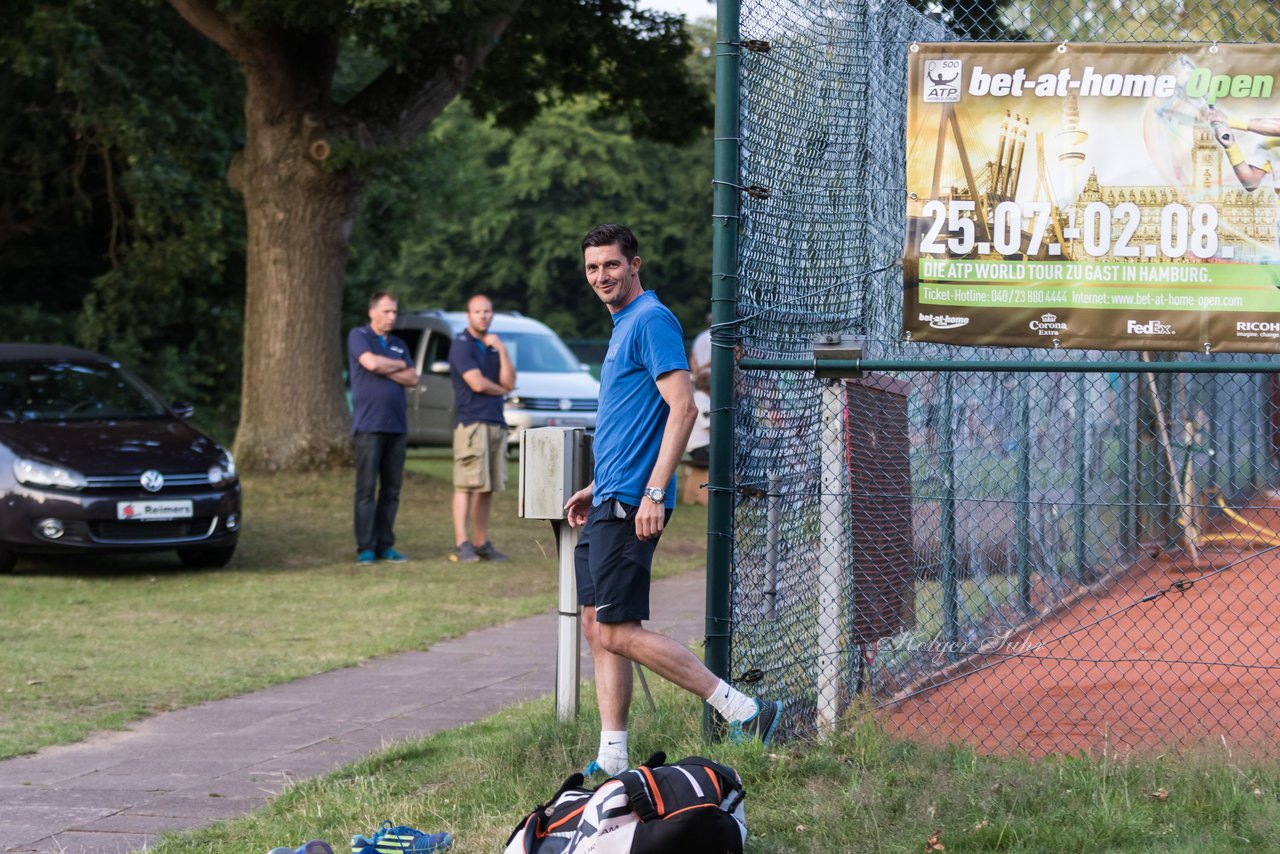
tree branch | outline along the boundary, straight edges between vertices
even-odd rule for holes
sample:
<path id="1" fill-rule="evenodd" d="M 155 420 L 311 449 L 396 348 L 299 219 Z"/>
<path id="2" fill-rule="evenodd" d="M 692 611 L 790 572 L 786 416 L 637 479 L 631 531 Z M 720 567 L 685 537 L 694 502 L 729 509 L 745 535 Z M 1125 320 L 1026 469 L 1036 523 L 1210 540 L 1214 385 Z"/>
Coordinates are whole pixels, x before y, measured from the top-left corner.
<path id="1" fill-rule="evenodd" d="M 213 0 L 169 0 L 172 6 L 191 26 L 238 59 L 248 41 L 244 34 L 240 33 L 226 16 L 216 9 Z"/>
<path id="2" fill-rule="evenodd" d="M 508 9 L 462 35 L 443 26 L 427 26 L 413 38 L 421 47 L 417 60 L 406 65 L 386 69 L 350 101 L 344 116 L 354 129 L 353 138 L 366 144 L 383 145 L 407 143 L 424 131 L 444 109 L 464 88 L 498 43 L 524 0 L 511 0 Z"/>

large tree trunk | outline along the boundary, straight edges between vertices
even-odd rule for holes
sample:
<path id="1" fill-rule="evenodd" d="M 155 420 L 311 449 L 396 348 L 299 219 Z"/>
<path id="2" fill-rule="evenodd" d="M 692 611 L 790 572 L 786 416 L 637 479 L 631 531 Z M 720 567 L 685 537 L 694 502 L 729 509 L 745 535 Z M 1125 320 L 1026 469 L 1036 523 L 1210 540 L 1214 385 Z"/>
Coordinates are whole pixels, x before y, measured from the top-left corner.
<path id="1" fill-rule="evenodd" d="M 248 225 L 243 388 L 239 430 L 235 444 L 236 461 L 244 470 L 266 472 L 317 468 L 349 459 L 349 419 L 341 378 L 346 353 L 341 320 L 344 273 L 352 228 L 363 186 L 346 170 L 326 171 L 321 167 L 330 150 L 307 111 L 309 87 L 281 81 L 282 64 L 271 64 L 260 73 L 246 67 L 246 147 L 232 169 L 231 181 L 243 193 Z"/>

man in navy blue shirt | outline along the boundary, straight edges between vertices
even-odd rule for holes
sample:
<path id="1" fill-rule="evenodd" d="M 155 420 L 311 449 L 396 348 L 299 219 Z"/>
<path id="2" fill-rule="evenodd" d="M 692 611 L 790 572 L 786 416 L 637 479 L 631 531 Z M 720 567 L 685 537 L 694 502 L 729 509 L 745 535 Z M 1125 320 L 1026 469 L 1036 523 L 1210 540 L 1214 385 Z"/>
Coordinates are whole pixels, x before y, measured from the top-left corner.
<path id="1" fill-rule="evenodd" d="M 402 340 L 390 334 L 397 318 L 397 302 L 391 294 L 378 291 L 369 300 L 370 324 L 351 330 L 348 337 L 349 370 L 353 407 L 352 430 L 356 461 L 354 519 L 358 565 L 367 566 L 378 560 L 403 563 L 407 558 L 395 549 L 394 525 L 402 482 L 407 438 L 406 388 L 416 387 L 419 379 L 414 367 L 414 358 Z"/>
<path id="2" fill-rule="evenodd" d="M 597 425 L 593 443 L 594 481 L 569 499 L 564 508 L 570 526 L 584 526 L 574 556 L 584 632 L 592 652 L 602 727 L 599 751 L 586 772 L 615 774 L 628 766 L 627 727 L 632 690 L 632 661 L 637 662 L 706 701 L 721 715 L 734 739 L 756 738 L 768 743 L 776 729 L 781 711 L 779 703 L 751 698 L 717 677 L 683 644 L 643 627 L 649 615 L 650 570 L 656 544 L 674 507 L 675 470 L 697 416 L 681 329 L 675 315 L 640 283 L 641 260 L 635 235 L 625 226 L 607 223 L 592 230 L 582 241 L 586 280 L 610 313 L 614 328 L 602 369 Z"/>
<path id="3" fill-rule="evenodd" d="M 492 303 L 486 296 L 476 294 L 467 301 L 467 326 L 452 341 L 449 354 L 455 404 L 453 447 L 454 453 L 454 492 L 452 506 L 456 545 L 448 557 L 453 562 L 501 561 L 509 559 L 494 547 L 487 534 L 493 492 L 505 488 L 507 428 L 504 416 L 504 397 L 515 388 L 515 368 L 499 336 L 490 331 L 493 315 Z M 472 524 L 472 535 L 467 534 L 468 515 Z"/>

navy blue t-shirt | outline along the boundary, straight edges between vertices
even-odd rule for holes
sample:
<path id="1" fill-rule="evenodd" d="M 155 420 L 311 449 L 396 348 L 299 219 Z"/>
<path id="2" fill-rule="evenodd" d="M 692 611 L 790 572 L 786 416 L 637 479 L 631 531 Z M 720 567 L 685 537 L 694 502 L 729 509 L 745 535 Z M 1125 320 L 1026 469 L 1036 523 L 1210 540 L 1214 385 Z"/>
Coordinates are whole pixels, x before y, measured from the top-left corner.
<path id="1" fill-rule="evenodd" d="M 483 422 L 498 425 L 505 425 L 503 396 L 482 394 L 472 390 L 462 377 L 465 372 L 478 368 L 486 379 L 498 384 L 501 364 L 497 350 L 474 338 L 467 328 L 454 337 L 450 350 L 449 357 L 455 404 L 455 425 Z"/>
<path id="2" fill-rule="evenodd" d="M 348 337 L 349 372 L 353 406 L 352 432 L 407 433 L 407 417 L 405 387 L 385 376 L 370 372 L 360 365 L 359 358 L 364 352 L 404 361 L 408 367 L 413 367 L 414 362 L 406 344 L 400 339 L 392 335 L 381 338 L 368 325 L 351 330 Z"/>

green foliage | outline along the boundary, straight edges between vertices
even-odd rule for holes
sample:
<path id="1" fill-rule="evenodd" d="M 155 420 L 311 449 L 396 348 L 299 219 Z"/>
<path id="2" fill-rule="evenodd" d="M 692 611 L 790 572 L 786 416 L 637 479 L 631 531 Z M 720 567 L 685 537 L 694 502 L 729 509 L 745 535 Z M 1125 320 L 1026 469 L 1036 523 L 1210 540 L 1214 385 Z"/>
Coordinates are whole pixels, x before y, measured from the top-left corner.
<path id="1" fill-rule="evenodd" d="M 347 303 L 358 318 L 364 295 L 382 286 L 398 293 L 404 306 L 460 308 L 471 293 L 489 294 L 499 309 L 515 309 L 541 319 L 567 337 L 608 337 L 609 314 L 595 304 L 581 270 L 580 240 L 598 222 L 623 221 L 632 226 L 641 241 L 642 281 L 676 311 L 688 331 L 702 328 L 710 279 L 711 145 L 706 131 L 693 143 L 679 147 L 632 138 L 621 120 L 594 120 L 595 104 L 579 100 L 547 111 L 518 136 L 473 118 L 459 106 L 451 108 L 415 148 L 397 179 L 379 181 L 370 187 L 354 237 Z"/>
<path id="2" fill-rule="evenodd" d="M 243 212 L 225 181 L 226 163 L 239 142 L 241 88 L 227 60 L 164 7 L 135 6 L 129 15 L 81 0 L 56 7 L 25 0 L 6 4 L 0 18 L 0 107 L 11 120 L 0 128 L 0 202 L 0 266 L 5 272 L 0 296 L 0 338 L 77 345 L 103 350 L 126 361 L 170 398 L 196 402 L 201 418 L 228 436 L 238 388 L 243 257 Z"/>

